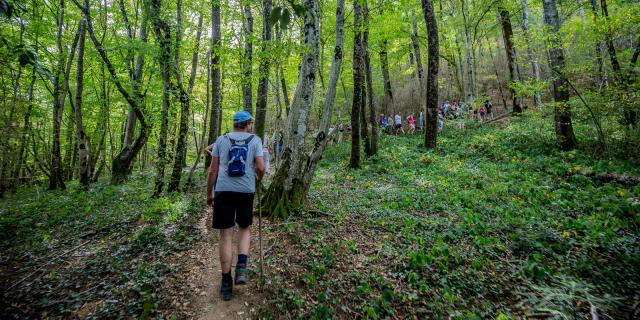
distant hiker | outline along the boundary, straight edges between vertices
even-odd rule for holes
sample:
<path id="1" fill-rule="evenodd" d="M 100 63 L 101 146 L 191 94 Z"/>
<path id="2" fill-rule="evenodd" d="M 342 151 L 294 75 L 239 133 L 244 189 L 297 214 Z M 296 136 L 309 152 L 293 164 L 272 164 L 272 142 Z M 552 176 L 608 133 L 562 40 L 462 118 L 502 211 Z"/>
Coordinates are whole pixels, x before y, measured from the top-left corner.
<path id="1" fill-rule="evenodd" d="M 481 105 L 479 109 L 479 113 L 481 121 L 486 121 L 486 114 L 487 110 L 485 106 L 486 105 Z"/>
<path id="2" fill-rule="evenodd" d="M 394 129 L 395 127 L 393 117 L 391 113 L 387 116 L 387 133 L 389 134 L 393 134 L 395 130 Z"/>
<path id="3" fill-rule="evenodd" d="M 236 285 L 247 284 L 248 255 L 250 246 L 250 229 L 253 219 L 253 202 L 256 185 L 256 180 L 261 180 L 265 172 L 265 168 L 262 145 L 260 138 L 252 134 L 253 124 L 253 119 L 250 113 L 245 111 L 235 112 L 233 119 L 234 131 L 219 137 L 213 147 L 211 164 L 208 171 L 206 196 L 208 205 L 214 205 L 213 222 L 213 228 L 220 230 L 220 237 L 219 252 L 222 274 L 220 290 L 223 300 L 230 300 L 232 296 L 233 279 L 231 275 L 233 228 L 238 224 L 238 256 L 236 265 L 235 280 Z"/>
<path id="4" fill-rule="evenodd" d="M 488 120 L 489 119 L 493 119 L 493 112 L 492 107 L 493 107 L 491 102 L 488 98 L 486 101 L 485 99 L 485 106 Z"/>
<path id="5" fill-rule="evenodd" d="M 438 130 L 442 130 L 444 126 L 444 117 L 443 113 L 439 110 L 438 109 L 437 122 L 437 128 Z"/>
<path id="6" fill-rule="evenodd" d="M 343 135 L 344 131 L 344 126 L 341 122 L 338 126 L 338 131 L 339 133 L 338 138 L 338 142 L 339 144 L 342 140 Z"/>
<path id="7" fill-rule="evenodd" d="M 395 116 L 394 122 L 395 126 L 395 133 L 398 134 L 401 132 L 404 134 L 406 132 L 403 130 L 402 123 L 402 117 L 400 112 L 398 112 Z"/>
<path id="8" fill-rule="evenodd" d="M 419 115 L 419 130 L 423 130 L 424 126 L 424 118 L 422 110 Z"/>
<path id="9" fill-rule="evenodd" d="M 414 113 L 412 113 L 407 117 L 408 125 L 409 123 L 409 128 L 408 133 L 413 135 L 416 129 L 415 121 L 414 117 Z"/>

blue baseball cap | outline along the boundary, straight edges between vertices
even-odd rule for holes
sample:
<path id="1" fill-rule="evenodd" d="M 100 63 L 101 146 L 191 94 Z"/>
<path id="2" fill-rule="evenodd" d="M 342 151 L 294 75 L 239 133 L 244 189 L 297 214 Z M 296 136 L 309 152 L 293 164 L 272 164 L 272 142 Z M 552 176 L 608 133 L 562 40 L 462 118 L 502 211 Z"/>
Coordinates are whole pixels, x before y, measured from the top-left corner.
<path id="1" fill-rule="evenodd" d="M 253 120 L 253 118 L 249 112 L 245 111 L 238 111 L 240 112 L 235 112 L 233 116 L 233 120 L 234 124 L 239 123 L 245 122 L 251 120 Z"/>

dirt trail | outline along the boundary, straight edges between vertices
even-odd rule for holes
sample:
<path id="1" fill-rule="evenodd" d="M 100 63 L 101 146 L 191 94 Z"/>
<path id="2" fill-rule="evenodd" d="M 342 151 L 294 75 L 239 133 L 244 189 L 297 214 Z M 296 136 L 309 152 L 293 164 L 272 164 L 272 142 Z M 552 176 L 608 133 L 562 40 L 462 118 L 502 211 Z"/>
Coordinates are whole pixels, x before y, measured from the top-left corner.
<path id="1" fill-rule="evenodd" d="M 241 286 L 234 286 L 234 295 L 231 301 L 223 301 L 219 293 L 220 276 L 221 272 L 218 251 L 219 236 L 216 230 L 210 228 L 212 211 L 209 209 L 203 213 L 199 225 L 202 238 L 192 252 L 193 266 L 188 280 L 194 289 L 192 301 L 192 309 L 195 313 L 196 318 L 209 320 L 220 319 L 254 319 L 258 311 L 258 305 L 262 299 L 256 284 L 257 277 L 249 277 L 249 284 Z M 252 229 L 252 239 L 249 265 L 251 269 L 258 271 L 259 263 L 257 218 L 256 223 Z M 237 255 L 236 239 L 234 236 L 233 269 Z"/>

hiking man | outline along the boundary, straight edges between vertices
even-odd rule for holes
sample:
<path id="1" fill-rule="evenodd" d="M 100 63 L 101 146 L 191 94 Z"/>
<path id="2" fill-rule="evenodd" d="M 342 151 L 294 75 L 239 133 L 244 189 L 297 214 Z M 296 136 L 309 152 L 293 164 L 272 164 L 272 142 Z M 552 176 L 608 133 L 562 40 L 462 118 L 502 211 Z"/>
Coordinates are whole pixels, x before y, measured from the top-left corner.
<path id="1" fill-rule="evenodd" d="M 219 137 L 213 147 L 211 164 L 208 171 L 207 184 L 207 205 L 214 205 L 213 228 L 220 230 L 220 236 L 219 253 L 222 275 L 220 290 L 223 300 L 227 301 L 231 299 L 233 286 L 231 272 L 233 229 L 238 224 L 238 255 L 235 276 L 235 285 L 247 284 L 248 255 L 250 246 L 250 227 L 252 223 L 253 200 L 256 186 L 256 180 L 260 181 L 265 173 L 262 144 L 260 138 L 252 134 L 253 120 L 251 113 L 244 111 L 234 113 L 233 119 L 234 131 Z"/>

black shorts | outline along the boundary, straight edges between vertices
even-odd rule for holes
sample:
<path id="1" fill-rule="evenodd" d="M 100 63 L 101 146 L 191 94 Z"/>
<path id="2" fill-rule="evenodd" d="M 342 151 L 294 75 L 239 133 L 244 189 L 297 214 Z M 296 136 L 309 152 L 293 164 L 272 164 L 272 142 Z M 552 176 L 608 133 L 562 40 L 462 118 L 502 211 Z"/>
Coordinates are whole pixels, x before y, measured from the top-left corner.
<path id="1" fill-rule="evenodd" d="M 395 127 L 397 129 L 399 129 L 403 126 L 400 124 L 396 124 Z"/>
<path id="2" fill-rule="evenodd" d="M 215 192 L 214 199 L 214 206 L 213 221 L 212 225 L 214 229 L 226 229 L 234 227 L 236 222 L 240 228 L 248 228 L 252 223 L 252 216 L 254 193 L 246 193 L 227 191 L 222 191 L 220 192 Z"/>

